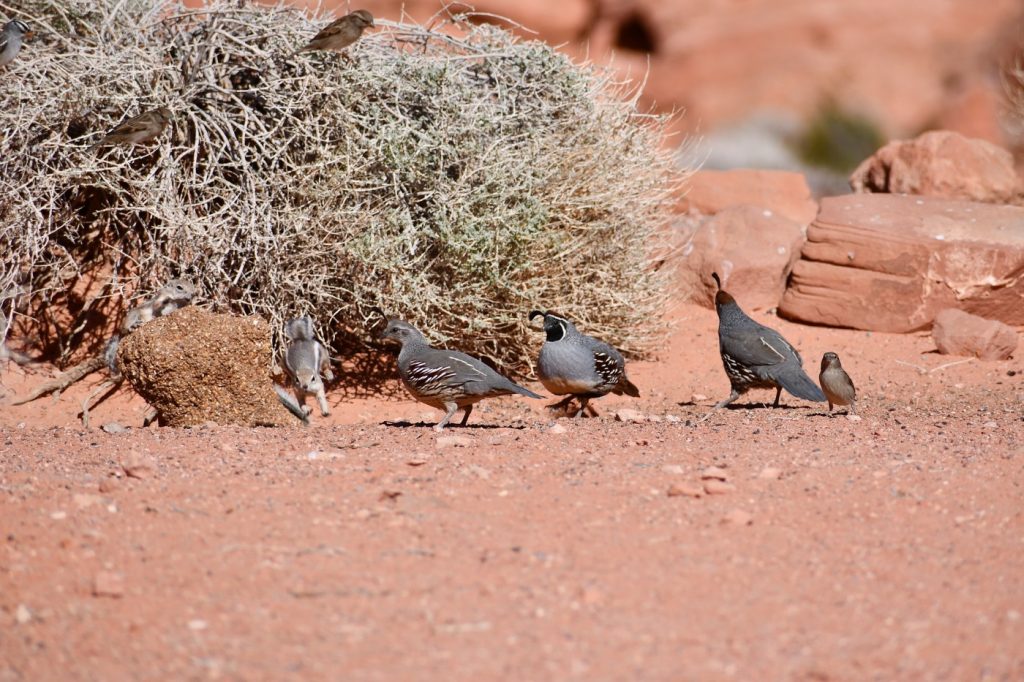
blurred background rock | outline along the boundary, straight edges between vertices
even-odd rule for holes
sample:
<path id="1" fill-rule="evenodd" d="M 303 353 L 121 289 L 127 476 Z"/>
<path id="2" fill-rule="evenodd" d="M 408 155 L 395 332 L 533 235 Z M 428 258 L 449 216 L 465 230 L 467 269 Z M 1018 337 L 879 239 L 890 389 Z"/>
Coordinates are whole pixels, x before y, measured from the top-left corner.
<path id="1" fill-rule="evenodd" d="M 847 192 L 846 176 L 885 140 L 912 137 L 928 129 L 943 128 L 1012 148 L 1018 146 L 1017 132 L 1004 115 L 1003 73 L 1018 53 L 1024 5 L 1018 0 L 621 0 L 477 0 L 472 4 L 479 13 L 504 16 L 536 32 L 536 36 L 576 57 L 611 63 L 624 78 L 647 79 L 643 101 L 660 111 L 684 110 L 676 125 L 682 131 L 702 135 L 702 144 L 688 146 L 685 153 L 712 169 L 747 167 L 801 170 L 817 195 Z M 296 2 L 320 12 L 366 8 L 382 18 L 397 19 L 403 10 L 420 22 L 441 10 L 440 0 L 381 0 Z M 482 15 L 476 20 L 502 22 Z M 467 7 L 456 3 L 453 12 Z"/>

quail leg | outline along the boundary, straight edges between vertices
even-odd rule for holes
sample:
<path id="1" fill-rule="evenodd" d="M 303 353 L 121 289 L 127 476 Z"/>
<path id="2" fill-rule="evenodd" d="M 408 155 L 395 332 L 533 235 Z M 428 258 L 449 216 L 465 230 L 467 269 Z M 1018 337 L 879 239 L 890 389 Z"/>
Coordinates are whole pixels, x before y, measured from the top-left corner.
<path id="1" fill-rule="evenodd" d="M 830 417 L 833 409 L 833 403 L 830 401 L 828 401 L 828 410 Z"/>
<path id="2" fill-rule="evenodd" d="M 466 426 L 469 417 L 474 405 L 470 404 L 465 406 L 464 410 L 464 414 L 462 419 L 459 426 Z"/>
<path id="3" fill-rule="evenodd" d="M 740 396 L 740 392 L 733 388 L 729 396 L 725 399 L 715 404 L 713 409 L 717 409 L 725 407 L 733 402 Z"/>
<path id="4" fill-rule="evenodd" d="M 579 410 L 575 413 L 574 418 L 578 418 L 583 415 L 588 405 L 589 399 L 590 398 L 581 396 L 579 399 L 580 401 L 580 405 Z"/>
<path id="5" fill-rule="evenodd" d="M 459 408 L 458 404 L 455 402 L 445 402 L 444 405 L 446 409 L 446 413 L 440 422 L 433 427 L 436 432 L 441 432 L 454 414 Z"/>
<path id="6" fill-rule="evenodd" d="M 782 389 L 780 385 L 778 388 L 777 386 L 777 391 L 775 399 L 773 403 L 773 408 L 775 408 L 779 407 Z"/>
<path id="7" fill-rule="evenodd" d="M 575 397 L 574 395 L 570 394 L 562 400 L 556 403 L 547 406 L 547 409 L 553 410 L 563 410 Z"/>

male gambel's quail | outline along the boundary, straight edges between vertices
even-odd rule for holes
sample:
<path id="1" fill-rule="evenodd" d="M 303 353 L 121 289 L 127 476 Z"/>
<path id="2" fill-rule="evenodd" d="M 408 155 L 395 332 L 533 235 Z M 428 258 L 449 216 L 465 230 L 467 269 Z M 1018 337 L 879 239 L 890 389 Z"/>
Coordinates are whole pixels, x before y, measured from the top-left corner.
<path id="1" fill-rule="evenodd" d="M 829 403 L 829 412 L 832 412 L 833 404 L 843 406 L 849 406 L 849 414 L 855 414 L 856 390 L 851 378 L 843 368 L 837 354 L 833 352 L 827 352 L 822 356 L 819 381 Z"/>
<path id="2" fill-rule="evenodd" d="M 796 397 L 815 402 L 824 402 L 827 398 L 802 369 L 802 361 L 798 352 L 777 332 L 754 321 L 743 312 L 731 295 L 724 291 L 717 273 L 712 273 L 713 277 L 719 288 L 714 301 L 719 319 L 719 335 L 720 353 L 726 373 L 731 383 L 731 393 L 727 398 L 716 404 L 714 408 L 721 408 L 731 403 L 750 388 L 775 388 L 777 392 L 773 405 L 777 408 L 783 387 Z"/>
<path id="3" fill-rule="evenodd" d="M 24 38 L 30 34 L 30 29 L 26 23 L 18 19 L 14 19 L 7 22 L 0 31 L 0 67 L 5 66 L 13 61 L 19 53 L 22 47 Z"/>
<path id="4" fill-rule="evenodd" d="M 390 319 L 381 337 L 398 341 L 401 345 L 398 361 L 399 374 L 405 386 L 416 400 L 447 412 L 434 429 L 440 432 L 459 408 L 464 408 L 465 412 L 460 425 L 466 424 L 475 403 L 485 398 L 516 394 L 538 399 L 542 397 L 516 384 L 478 360 L 462 352 L 432 348 L 421 333 L 407 322 Z"/>
<path id="5" fill-rule="evenodd" d="M 543 316 L 546 338 L 539 355 L 537 368 L 539 377 L 546 389 L 557 395 L 568 395 L 565 399 L 549 407 L 556 409 L 563 408 L 575 398 L 579 398 L 580 406 L 574 417 L 580 417 L 588 407 L 592 414 L 596 414 L 588 404 L 589 400 L 611 393 L 639 397 L 639 390 L 626 376 L 624 358 L 615 348 L 591 336 L 580 333 L 572 322 L 551 312 L 534 310 L 528 315 L 531 321 L 538 316 Z"/>

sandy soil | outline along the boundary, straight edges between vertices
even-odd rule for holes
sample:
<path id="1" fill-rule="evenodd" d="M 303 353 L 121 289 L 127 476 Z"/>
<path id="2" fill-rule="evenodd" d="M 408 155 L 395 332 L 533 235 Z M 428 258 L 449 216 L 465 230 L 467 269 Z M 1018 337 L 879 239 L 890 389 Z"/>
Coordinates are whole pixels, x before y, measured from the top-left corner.
<path id="1" fill-rule="evenodd" d="M 728 387 L 718 359 L 714 312 L 687 306 L 676 311 L 679 325 L 660 362 L 630 365 L 644 397 L 601 399 L 601 419 L 555 421 L 532 401 L 504 399 L 477 407 L 469 428 L 437 434 L 415 422 L 439 414 L 408 401 L 332 397 L 334 415 L 308 429 L 139 428 L 146 405 L 122 392 L 93 411 L 93 424 L 128 424 L 128 431 L 83 430 L 76 417 L 80 401 L 101 379 L 97 376 L 59 397 L 0 411 L 0 680 L 84 679 L 609 680 L 694 680 L 1024 679 L 1024 367 L 1019 360 L 986 363 L 939 356 L 927 335 L 896 336 L 796 326 L 759 314 L 800 348 L 814 374 L 822 351 L 837 350 L 861 391 L 859 422 L 789 398 L 777 411 L 752 402 L 705 417 Z M 9 368 L 0 377 L 5 391 L 21 394 L 49 375 Z M 624 424 L 612 415 L 628 407 L 657 420 Z"/>

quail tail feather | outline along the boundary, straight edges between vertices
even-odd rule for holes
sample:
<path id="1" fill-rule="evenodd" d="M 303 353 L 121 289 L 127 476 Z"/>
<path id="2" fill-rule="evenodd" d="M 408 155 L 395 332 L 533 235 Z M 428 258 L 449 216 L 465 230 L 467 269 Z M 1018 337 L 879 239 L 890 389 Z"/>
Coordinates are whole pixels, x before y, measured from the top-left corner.
<path id="1" fill-rule="evenodd" d="M 789 365 L 780 368 L 773 378 L 787 391 L 797 398 L 815 402 L 826 402 L 826 396 L 808 375 L 798 365 Z"/>
<path id="2" fill-rule="evenodd" d="M 537 394 L 513 382 L 509 381 L 510 386 L 509 388 L 516 393 L 524 396 L 536 399 L 544 399 L 543 396 Z"/>
<path id="3" fill-rule="evenodd" d="M 628 396 L 636 398 L 640 396 L 639 389 L 630 381 L 627 378 L 623 377 L 614 392 L 618 394 L 624 394 Z"/>

